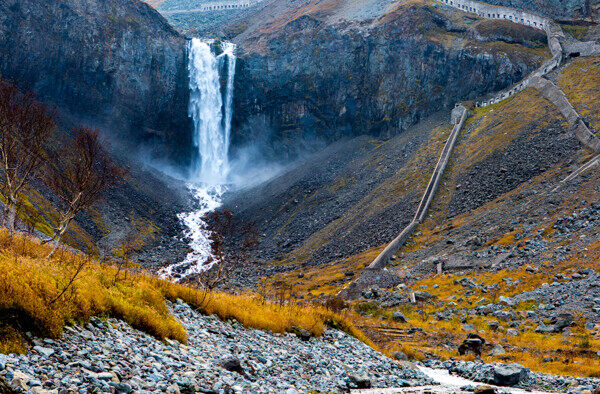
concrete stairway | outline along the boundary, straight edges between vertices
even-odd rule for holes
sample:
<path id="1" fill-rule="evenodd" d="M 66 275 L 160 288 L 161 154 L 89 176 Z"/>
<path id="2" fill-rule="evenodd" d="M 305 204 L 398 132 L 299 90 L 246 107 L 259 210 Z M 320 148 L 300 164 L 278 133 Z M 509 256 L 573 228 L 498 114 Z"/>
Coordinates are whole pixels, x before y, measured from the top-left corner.
<path id="1" fill-rule="evenodd" d="M 369 266 L 362 271 L 360 276 L 347 287 L 338 294 L 344 298 L 354 298 L 359 296 L 362 290 L 376 283 L 381 285 L 382 283 L 393 284 L 396 280 L 395 276 L 384 269 L 392 256 L 397 253 L 414 231 L 419 224 L 423 221 L 428 210 L 438 189 L 446 167 L 448 163 L 457 139 L 468 116 L 468 111 L 463 105 L 457 105 L 453 112 L 454 127 L 442 151 L 439 159 L 420 202 L 413 219 L 409 225 L 389 244 Z"/>
<path id="2" fill-rule="evenodd" d="M 462 106 L 457 107 L 460 114 L 446 143 L 425 191 L 412 221 L 384 250 L 368 267 L 368 269 L 381 269 L 385 267 L 393 255 L 397 253 L 400 248 L 412 234 L 415 228 L 423 221 L 436 193 L 453 150 L 458 136 L 468 115 L 466 108 Z"/>

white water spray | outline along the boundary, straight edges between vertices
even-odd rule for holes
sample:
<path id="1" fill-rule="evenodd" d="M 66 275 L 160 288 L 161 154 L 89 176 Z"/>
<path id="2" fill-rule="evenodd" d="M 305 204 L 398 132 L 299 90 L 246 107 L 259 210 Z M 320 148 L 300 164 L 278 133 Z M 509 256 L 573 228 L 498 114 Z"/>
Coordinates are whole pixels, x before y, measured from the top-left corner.
<path id="1" fill-rule="evenodd" d="M 189 59 L 188 67 L 190 78 L 190 99 L 188 113 L 194 124 L 193 141 L 197 154 L 190 171 L 191 183 L 189 187 L 197 201 L 198 207 L 195 211 L 179 214 L 180 218 L 187 229 L 186 235 L 190 240 L 191 251 L 183 262 L 166 267 L 159 272 L 160 276 L 177 281 L 190 275 L 200 273 L 210 268 L 214 263 L 210 239 L 210 231 L 205 220 L 205 216 L 219 207 L 229 172 L 228 156 L 233 108 L 233 95 L 236 60 L 234 53 L 235 47 L 232 43 L 220 43 L 221 54 L 215 55 L 212 49 L 214 42 L 197 39 L 192 39 L 189 44 Z M 221 79 L 226 72 L 226 80 L 222 89 Z"/>
<path id="2" fill-rule="evenodd" d="M 216 57 L 212 51 L 211 43 L 197 39 L 192 39 L 189 45 L 189 59 L 188 68 L 190 76 L 190 91 L 189 114 L 193 121 L 194 127 L 193 141 L 198 153 L 198 157 L 192 168 L 192 177 L 194 181 L 212 184 L 224 183 L 229 171 L 228 154 L 231 126 L 234 76 L 236 59 L 233 53 L 235 45 L 228 43 L 222 43 L 220 48 L 224 51 Z M 227 79 L 224 95 L 221 89 L 221 70 L 227 73 Z"/>

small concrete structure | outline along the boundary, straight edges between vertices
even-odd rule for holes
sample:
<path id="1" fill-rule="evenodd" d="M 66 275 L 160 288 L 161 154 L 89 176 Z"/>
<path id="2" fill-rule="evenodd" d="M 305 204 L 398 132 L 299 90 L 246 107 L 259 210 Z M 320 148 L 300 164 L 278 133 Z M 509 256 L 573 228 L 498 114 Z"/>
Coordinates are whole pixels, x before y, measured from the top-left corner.
<path id="1" fill-rule="evenodd" d="M 471 0 L 436 0 L 443 4 L 460 10 L 464 12 L 473 13 L 483 18 L 505 20 L 539 29 L 544 30 L 548 37 L 548 45 L 553 57 L 530 75 L 518 84 L 499 93 L 487 100 L 476 103 L 476 107 L 485 107 L 502 101 L 518 93 L 531 86 L 533 77 L 542 77 L 560 66 L 563 57 L 584 56 L 594 56 L 600 54 L 600 45 L 594 41 L 586 42 L 568 40 L 560 27 L 550 19 L 536 14 L 507 7 L 495 6 Z"/>
<path id="2" fill-rule="evenodd" d="M 464 107 L 459 103 L 456 103 L 455 107 L 454 108 L 451 112 L 451 124 L 453 125 L 457 125 L 455 124 L 459 123 L 464 111 Z"/>
<path id="3" fill-rule="evenodd" d="M 540 29 L 545 29 L 551 21 L 550 19 L 528 12 L 507 7 L 489 5 L 475 1 L 469 0 L 437 0 L 444 4 L 461 10 L 465 12 L 476 14 L 482 18 L 493 19 L 506 20 Z"/>
<path id="4" fill-rule="evenodd" d="M 231 0 L 229 1 L 219 1 L 209 2 L 202 4 L 195 8 L 176 10 L 169 10 L 161 11 L 162 14 L 169 15 L 192 13 L 209 12 L 221 11 L 234 10 L 239 9 L 248 8 L 257 4 L 264 0 L 243 0 L 239 1 Z"/>
<path id="5" fill-rule="evenodd" d="M 530 86 L 532 77 L 545 75 L 559 66 L 563 57 L 563 52 L 561 41 L 565 41 L 565 36 L 561 28 L 550 19 L 536 14 L 506 7 L 490 5 L 471 0 L 437 0 L 443 4 L 458 9 L 464 12 L 473 13 L 483 18 L 511 21 L 515 23 L 521 24 L 545 31 L 548 37 L 548 44 L 553 57 L 549 60 L 543 63 L 542 66 L 525 79 L 516 85 L 501 92 L 489 99 L 476 103 L 476 107 L 485 107 L 504 100 L 520 92 Z"/>
<path id="6" fill-rule="evenodd" d="M 443 275 L 444 263 L 443 261 L 439 260 L 435 262 L 436 268 L 436 272 L 439 276 Z"/>
<path id="7" fill-rule="evenodd" d="M 571 104 L 562 90 L 549 80 L 540 77 L 536 77 L 531 79 L 531 85 L 540 91 L 544 97 L 554 104 L 567 121 L 575 137 L 586 147 L 595 152 L 600 152 L 600 139 L 592 133 Z"/>

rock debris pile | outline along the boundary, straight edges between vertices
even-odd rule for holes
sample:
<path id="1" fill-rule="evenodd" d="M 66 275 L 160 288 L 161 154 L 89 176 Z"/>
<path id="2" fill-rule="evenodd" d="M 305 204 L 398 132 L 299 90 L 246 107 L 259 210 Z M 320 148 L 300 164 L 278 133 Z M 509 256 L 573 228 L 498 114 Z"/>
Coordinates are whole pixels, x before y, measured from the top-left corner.
<path id="1" fill-rule="evenodd" d="M 133 328 L 119 320 L 94 318 L 84 327 L 69 327 L 61 340 L 34 339 L 35 345 L 27 355 L 0 355 L 0 375 L 15 388 L 24 392 L 112 392 L 123 393 L 148 391 L 221 393 L 248 392 L 265 393 L 270 392 L 291 393 L 311 391 L 337 392 L 355 388 L 384 387 L 404 387 L 434 383 L 420 372 L 400 365 L 345 333 L 330 329 L 317 339 L 295 334 L 274 334 L 244 327 L 237 322 L 224 322 L 213 316 L 203 316 L 182 302 L 171 306 L 172 311 L 188 331 L 188 345 L 168 340 L 164 343 Z"/>

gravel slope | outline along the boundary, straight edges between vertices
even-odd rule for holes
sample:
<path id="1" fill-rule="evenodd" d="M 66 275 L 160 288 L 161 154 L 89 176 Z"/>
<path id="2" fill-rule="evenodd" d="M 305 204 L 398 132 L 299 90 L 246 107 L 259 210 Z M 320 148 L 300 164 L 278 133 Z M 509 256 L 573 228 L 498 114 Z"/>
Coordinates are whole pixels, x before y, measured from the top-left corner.
<path id="1" fill-rule="evenodd" d="M 368 385 L 374 387 L 401 387 L 434 383 L 420 372 L 400 365 L 357 340 L 339 331 L 329 330 L 322 337 L 302 340 L 294 334 L 281 335 L 244 328 L 239 323 L 219 321 L 216 317 L 199 315 L 186 304 L 180 303 L 170 307 L 188 331 L 188 346 L 173 342 L 163 343 L 114 319 L 102 320 L 95 318 L 84 327 L 68 328 L 60 341 L 34 339 L 35 347 L 25 356 L 0 356 L 0 375 L 22 390 L 47 389 L 95 390 L 124 393 L 135 391 L 236 393 L 241 392 L 271 393 L 278 392 L 292 393 L 313 391 L 326 392 L 337 392 Z"/>

